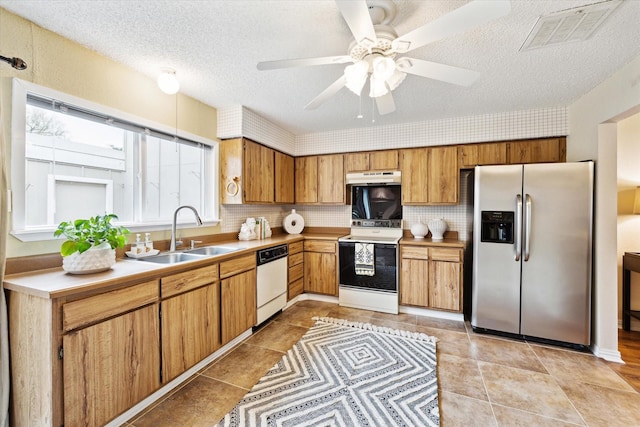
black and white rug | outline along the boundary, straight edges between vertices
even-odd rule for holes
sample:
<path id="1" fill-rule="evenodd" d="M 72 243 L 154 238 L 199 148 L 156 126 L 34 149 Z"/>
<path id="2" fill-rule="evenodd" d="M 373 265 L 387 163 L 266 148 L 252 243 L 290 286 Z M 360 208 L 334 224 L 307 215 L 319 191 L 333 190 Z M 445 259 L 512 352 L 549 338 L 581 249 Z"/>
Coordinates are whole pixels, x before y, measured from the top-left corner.
<path id="1" fill-rule="evenodd" d="M 436 339 L 423 334 L 330 318 L 314 318 L 316 323 L 220 422 L 218 426 L 429 426 L 439 426 L 438 393 L 436 371 Z"/>

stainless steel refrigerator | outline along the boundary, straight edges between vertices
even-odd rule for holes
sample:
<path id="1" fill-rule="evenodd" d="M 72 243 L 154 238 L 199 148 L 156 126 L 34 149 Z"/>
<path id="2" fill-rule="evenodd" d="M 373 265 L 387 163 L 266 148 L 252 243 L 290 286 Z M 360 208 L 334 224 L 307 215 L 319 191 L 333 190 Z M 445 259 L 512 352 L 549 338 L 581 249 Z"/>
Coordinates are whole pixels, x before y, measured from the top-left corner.
<path id="1" fill-rule="evenodd" d="M 591 327 L 593 188 L 594 164 L 590 162 L 493 166 L 476 166 L 474 176 L 474 217 L 472 303 L 471 324 L 474 330 L 485 332 L 499 332 L 581 346 L 590 345 Z"/>

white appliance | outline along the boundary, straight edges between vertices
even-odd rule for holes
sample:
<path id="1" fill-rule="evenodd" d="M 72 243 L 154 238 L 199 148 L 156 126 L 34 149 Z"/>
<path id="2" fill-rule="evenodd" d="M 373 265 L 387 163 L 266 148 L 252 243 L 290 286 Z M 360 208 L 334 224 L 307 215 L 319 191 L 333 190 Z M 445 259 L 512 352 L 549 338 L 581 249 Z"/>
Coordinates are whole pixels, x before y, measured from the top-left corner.
<path id="1" fill-rule="evenodd" d="M 257 314 L 256 327 L 284 308 L 287 301 L 287 282 L 288 260 L 288 245 L 285 244 L 257 251 L 257 278 L 256 282 L 257 290 Z"/>
<path id="2" fill-rule="evenodd" d="M 398 243 L 403 234 L 400 176 L 399 171 L 347 174 L 347 181 L 351 186 L 351 234 L 338 240 L 339 266 L 339 305 L 397 314 L 398 310 Z"/>
<path id="3" fill-rule="evenodd" d="M 475 170 L 472 308 L 471 325 L 475 331 L 506 333 L 532 339 L 539 339 L 581 347 L 589 345 L 591 332 L 592 234 L 593 214 L 593 185 L 594 163 L 590 162 L 492 166 L 477 166 Z"/>

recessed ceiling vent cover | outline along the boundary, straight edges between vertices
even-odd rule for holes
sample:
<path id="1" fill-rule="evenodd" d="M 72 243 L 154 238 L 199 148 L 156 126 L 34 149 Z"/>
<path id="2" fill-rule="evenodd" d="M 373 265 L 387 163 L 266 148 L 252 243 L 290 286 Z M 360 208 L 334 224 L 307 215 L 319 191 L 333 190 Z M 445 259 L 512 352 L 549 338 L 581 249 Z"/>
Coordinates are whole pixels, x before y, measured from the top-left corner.
<path id="1" fill-rule="evenodd" d="M 587 40 L 622 1 L 623 0 L 611 0 L 571 9 L 564 10 L 540 17 L 519 51 L 525 51 L 558 44 L 582 41 Z"/>

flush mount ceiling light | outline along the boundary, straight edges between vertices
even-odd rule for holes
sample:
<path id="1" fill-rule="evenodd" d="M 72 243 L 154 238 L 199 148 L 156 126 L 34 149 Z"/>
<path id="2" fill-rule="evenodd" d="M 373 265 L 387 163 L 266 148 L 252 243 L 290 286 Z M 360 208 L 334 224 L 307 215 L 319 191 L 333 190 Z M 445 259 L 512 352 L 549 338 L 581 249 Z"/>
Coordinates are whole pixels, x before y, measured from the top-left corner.
<path id="1" fill-rule="evenodd" d="M 161 91 L 167 94 L 171 95 L 177 93 L 179 89 L 180 85 L 177 79 L 175 70 L 169 69 L 163 69 L 157 79 L 157 83 Z"/>

